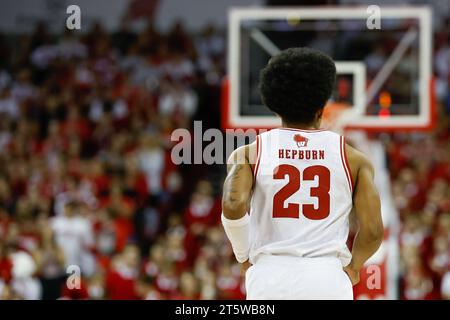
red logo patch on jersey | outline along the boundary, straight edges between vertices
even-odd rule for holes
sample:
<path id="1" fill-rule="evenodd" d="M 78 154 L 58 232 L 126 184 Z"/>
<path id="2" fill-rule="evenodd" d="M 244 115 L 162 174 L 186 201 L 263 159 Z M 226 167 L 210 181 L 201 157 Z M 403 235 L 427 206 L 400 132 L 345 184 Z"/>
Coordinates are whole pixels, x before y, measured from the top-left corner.
<path id="1" fill-rule="evenodd" d="M 294 140 L 299 148 L 302 147 L 306 147 L 309 139 L 299 134 L 295 134 L 297 135 L 294 135 Z"/>

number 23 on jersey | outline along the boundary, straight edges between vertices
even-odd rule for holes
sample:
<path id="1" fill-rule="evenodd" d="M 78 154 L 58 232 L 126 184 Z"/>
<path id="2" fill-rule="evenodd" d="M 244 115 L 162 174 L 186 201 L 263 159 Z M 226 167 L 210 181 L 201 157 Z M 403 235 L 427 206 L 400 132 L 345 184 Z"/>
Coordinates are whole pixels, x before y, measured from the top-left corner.
<path id="1" fill-rule="evenodd" d="M 325 219 L 330 214 L 330 172 L 328 168 L 321 165 L 317 165 L 306 167 L 302 172 L 295 166 L 286 164 L 282 164 L 275 168 L 273 176 L 274 180 L 284 180 L 287 175 L 288 183 L 281 188 L 274 196 L 273 201 L 273 218 L 300 218 L 300 204 L 290 202 L 285 206 L 286 200 L 301 189 L 301 180 L 306 181 L 314 181 L 316 176 L 318 177 L 318 186 L 310 188 L 310 196 L 318 198 L 318 205 L 316 209 L 313 204 L 301 204 L 301 213 L 307 218 L 313 220 L 318 220 Z"/>

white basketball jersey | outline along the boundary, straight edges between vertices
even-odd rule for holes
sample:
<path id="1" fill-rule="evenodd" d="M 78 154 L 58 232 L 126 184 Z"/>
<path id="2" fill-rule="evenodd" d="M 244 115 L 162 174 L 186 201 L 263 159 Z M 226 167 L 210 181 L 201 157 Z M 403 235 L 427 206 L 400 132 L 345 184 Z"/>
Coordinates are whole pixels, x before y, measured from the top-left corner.
<path id="1" fill-rule="evenodd" d="M 305 257 L 338 257 L 345 266 L 351 261 L 351 254 L 346 244 L 349 230 L 348 216 L 352 208 L 352 197 L 353 189 L 351 175 L 345 154 L 345 139 L 334 132 L 323 130 L 303 130 L 280 128 L 257 135 L 257 160 L 253 170 L 255 180 L 250 211 L 250 229 L 251 239 L 250 262 L 255 263 L 260 255 L 283 255 Z"/>

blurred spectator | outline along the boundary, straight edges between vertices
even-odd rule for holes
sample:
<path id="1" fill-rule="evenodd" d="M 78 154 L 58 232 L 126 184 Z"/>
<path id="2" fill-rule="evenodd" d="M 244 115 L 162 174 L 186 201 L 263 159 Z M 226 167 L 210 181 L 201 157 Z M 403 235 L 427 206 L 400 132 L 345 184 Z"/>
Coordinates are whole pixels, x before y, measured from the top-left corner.
<path id="1" fill-rule="evenodd" d="M 43 220 L 42 232 L 42 236 L 40 249 L 36 254 L 36 258 L 38 265 L 38 273 L 41 281 L 42 289 L 42 294 L 41 298 L 45 300 L 54 300 L 59 298 L 61 294 L 61 289 L 65 279 L 65 261 L 64 254 L 60 247 L 56 243 L 52 229 Z"/>
<path id="2" fill-rule="evenodd" d="M 13 98 L 11 94 L 11 89 L 7 86 L 6 86 L 1 89 L 0 96 L 0 116 L 4 117 L 5 116 L 9 117 L 11 119 L 15 120 L 18 118 L 19 114 L 19 107 L 16 99 Z"/>
<path id="3" fill-rule="evenodd" d="M 138 298 L 136 290 L 139 271 L 139 252 L 138 248 L 132 245 L 127 245 L 121 254 L 116 256 L 111 263 L 111 270 L 107 272 L 105 283 L 106 281 L 106 288 L 109 299 L 119 299 L 121 300 L 134 299 Z"/>
<path id="4" fill-rule="evenodd" d="M 61 248 L 65 258 L 65 267 L 72 265 L 75 265 L 80 267 L 84 274 L 89 275 L 93 274 L 95 269 L 95 262 L 92 257 L 91 250 L 93 245 L 94 237 L 93 231 L 90 223 L 88 219 L 82 215 L 80 205 L 75 202 L 69 202 L 65 205 L 63 215 L 52 218 L 51 227 L 55 235 L 56 244 Z"/>
<path id="5" fill-rule="evenodd" d="M 443 299 L 450 300 L 450 271 L 447 271 L 442 280 L 441 289 L 441 294 Z"/>
<path id="6" fill-rule="evenodd" d="M 9 254 L 11 260 L 12 266 L 12 275 L 10 284 L 10 288 L 16 296 L 22 298 L 20 299 L 33 300 L 40 299 L 42 295 L 41 292 L 42 288 L 39 282 L 34 275 L 36 271 L 37 267 L 35 261 L 32 256 L 28 253 L 22 250 L 18 250 L 17 248 L 13 248 Z"/>

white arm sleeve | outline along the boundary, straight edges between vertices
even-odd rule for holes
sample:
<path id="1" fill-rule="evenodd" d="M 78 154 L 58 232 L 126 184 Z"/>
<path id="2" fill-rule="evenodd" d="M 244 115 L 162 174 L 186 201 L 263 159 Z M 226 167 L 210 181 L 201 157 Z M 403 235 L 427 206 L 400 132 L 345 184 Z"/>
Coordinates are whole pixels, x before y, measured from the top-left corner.
<path id="1" fill-rule="evenodd" d="M 249 259 L 248 258 L 250 248 L 249 231 L 249 226 L 250 218 L 247 212 L 242 218 L 235 220 L 228 219 L 222 214 L 221 219 L 226 234 L 231 243 L 235 256 L 238 262 L 242 263 Z"/>

